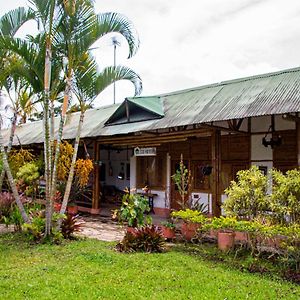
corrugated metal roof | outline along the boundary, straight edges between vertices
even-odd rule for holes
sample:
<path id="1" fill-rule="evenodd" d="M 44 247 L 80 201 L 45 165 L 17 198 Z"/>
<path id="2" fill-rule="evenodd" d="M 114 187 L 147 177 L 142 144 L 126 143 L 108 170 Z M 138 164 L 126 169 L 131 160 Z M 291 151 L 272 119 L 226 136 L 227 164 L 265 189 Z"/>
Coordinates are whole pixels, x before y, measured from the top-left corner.
<path id="1" fill-rule="evenodd" d="M 100 108 L 87 111 L 81 137 L 108 136 L 133 132 L 144 131 L 193 124 L 198 124 L 210 122 L 249 117 L 296 112 L 300 112 L 300 68 L 286 70 L 228 81 L 218 83 L 156 96 L 129 98 L 129 100 L 138 104 L 144 103 L 154 110 L 158 113 L 163 113 L 164 117 L 154 120 L 118 125 L 105 126 L 104 124 L 117 109 L 120 104 Z M 18 127 L 16 132 L 22 144 L 41 143 L 43 139 L 42 122 L 36 122 Z M 76 113 L 71 116 L 69 121 L 64 130 L 64 138 L 68 139 L 75 138 L 79 115 L 80 114 Z M 4 131 L 4 138 L 8 140 L 9 131 Z M 159 111 L 163 107 L 163 112 Z M 17 138 L 15 142 L 17 145 Z"/>

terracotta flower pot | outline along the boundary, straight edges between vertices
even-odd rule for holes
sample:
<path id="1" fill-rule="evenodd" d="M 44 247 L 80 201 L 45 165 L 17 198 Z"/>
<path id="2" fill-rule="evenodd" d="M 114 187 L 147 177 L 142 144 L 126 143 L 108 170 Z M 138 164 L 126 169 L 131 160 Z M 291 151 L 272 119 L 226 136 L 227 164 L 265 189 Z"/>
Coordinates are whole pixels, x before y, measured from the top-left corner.
<path id="1" fill-rule="evenodd" d="M 67 206 L 67 212 L 70 214 L 74 215 L 78 214 L 78 207 L 77 205 L 73 205 L 71 206 Z"/>
<path id="2" fill-rule="evenodd" d="M 218 235 L 218 230 L 216 229 L 210 229 L 209 233 L 209 237 L 216 239 L 217 239 Z"/>
<path id="3" fill-rule="evenodd" d="M 54 203 L 53 208 L 54 206 L 54 211 L 59 213 L 61 209 L 62 204 L 60 203 Z"/>
<path id="4" fill-rule="evenodd" d="M 197 232 L 197 231 L 200 227 L 200 224 L 194 223 L 188 223 L 184 222 L 183 224 L 182 222 L 181 232 L 184 238 L 188 241 L 189 241 L 196 236 Z"/>
<path id="5" fill-rule="evenodd" d="M 161 226 L 161 230 L 163 235 L 166 239 L 171 239 L 175 238 L 175 228 L 165 227 L 167 226 Z"/>
<path id="6" fill-rule="evenodd" d="M 235 233 L 235 241 L 239 243 L 244 243 L 244 244 L 248 242 L 249 242 L 249 234 L 247 232 L 237 231 Z"/>
<path id="7" fill-rule="evenodd" d="M 220 231 L 218 234 L 218 248 L 223 251 L 227 251 L 234 247 L 234 241 L 235 233 L 233 232 L 225 232 Z"/>

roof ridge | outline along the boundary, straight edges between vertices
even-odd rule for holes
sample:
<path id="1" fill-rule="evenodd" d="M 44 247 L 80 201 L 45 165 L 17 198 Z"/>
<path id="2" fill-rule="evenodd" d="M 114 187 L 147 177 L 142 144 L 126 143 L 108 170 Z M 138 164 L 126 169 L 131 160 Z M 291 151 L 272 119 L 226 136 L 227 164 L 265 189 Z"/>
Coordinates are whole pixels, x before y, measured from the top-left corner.
<path id="1" fill-rule="evenodd" d="M 264 78 L 281 75 L 285 73 L 290 73 L 300 71 L 300 67 L 294 67 L 296 68 L 291 68 L 282 70 L 254 75 L 238 78 L 223 81 L 207 84 L 200 86 L 179 90 L 172 92 L 165 93 L 154 96 L 148 96 L 134 97 L 137 98 L 142 98 L 159 97 L 163 97 L 181 94 L 182 93 L 191 92 L 204 89 L 209 88 L 220 86 L 222 86 L 234 83 L 243 82 L 255 79 Z"/>

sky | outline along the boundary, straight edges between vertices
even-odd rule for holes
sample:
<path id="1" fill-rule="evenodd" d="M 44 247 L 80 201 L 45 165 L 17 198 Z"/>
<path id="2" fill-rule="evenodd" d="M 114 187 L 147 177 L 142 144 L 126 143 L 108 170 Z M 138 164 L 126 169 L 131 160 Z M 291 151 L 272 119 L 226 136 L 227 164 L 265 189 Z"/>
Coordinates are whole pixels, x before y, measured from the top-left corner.
<path id="1" fill-rule="evenodd" d="M 95 0 L 95 7 L 97 12 L 107 12 L 111 11 L 124 14 L 132 21 L 138 31 L 141 43 L 138 53 L 128 61 L 128 48 L 125 40 L 121 37 L 117 36 L 122 45 L 117 50 L 117 63 L 131 67 L 140 75 L 143 81 L 143 90 L 142 95 L 154 95 L 252 75 L 296 67 L 300 65 L 300 1 L 294 0 L 191 0 L 183 1 L 175 0 L 171 1 L 163 0 Z M 113 64 L 113 47 L 111 43 L 112 36 L 107 36 L 96 43 L 94 53 L 101 68 Z M 133 96 L 134 90 L 132 84 L 128 82 L 121 82 L 116 85 L 117 102 L 122 102 L 124 98 Z M 1 6 L 1 15 L 13 8 L 27 5 L 27 0 L 0 0 Z M 96 99 L 95 106 L 109 105 L 113 103 L 113 88 L 110 87 Z M 31 33 L 33 29 L 32 23 L 27 25 L 22 32 Z"/>

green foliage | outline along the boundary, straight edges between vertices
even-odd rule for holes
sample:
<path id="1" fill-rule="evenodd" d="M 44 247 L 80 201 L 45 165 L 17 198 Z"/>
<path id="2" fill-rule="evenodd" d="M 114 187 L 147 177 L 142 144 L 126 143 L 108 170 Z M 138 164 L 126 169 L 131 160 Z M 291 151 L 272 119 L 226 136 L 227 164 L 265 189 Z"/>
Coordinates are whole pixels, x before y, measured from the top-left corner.
<path id="1" fill-rule="evenodd" d="M 215 217 L 209 222 L 205 224 L 204 229 L 216 229 L 216 230 L 220 229 L 224 231 L 232 231 L 236 230 L 238 222 L 236 218 L 237 217 L 225 217 L 221 216 L 220 218 Z"/>
<path id="2" fill-rule="evenodd" d="M 225 201 L 223 207 L 227 215 L 232 216 L 244 216 L 248 217 L 252 219 L 264 213 L 268 206 L 268 200 L 267 193 L 268 181 L 266 176 L 259 170 L 257 166 L 253 166 L 248 170 L 242 170 L 237 173 L 237 181 L 232 181 L 229 187 L 224 191 L 228 197 Z"/>
<path id="3" fill-rule="evenodd" d="M 176 228 L 176 226 L 173 222 L 165 221 L 161 223 L 161 225 L 167 228 L 174 229 Z"/>
<path id="4" fill-rule="evenodd" d="M 11 150 L 8 157 L 9 163 L 13 176 L 14 177 L 15 177 L 20 168 L 26 164 L 26 163 L 33 162 L 34 158 L 34 155 L 32 154 L 32 150 L 29 150 L 21 148 L 22 149 L 15 149 Z"/>
<path id="5" fill-rule="evenodd" d="M 145 220 L 144 213 L 150 211 L 148 200 L 144 197 L 138 194 L 134 193 L 130 193 L 127 191 L 124 195 L 122 200 L 122 204 L 120 209 L 115 211 L 115 215 L 117 215 L 120 222 L 128 222 L 128 225 L 134 227 L 141 226 L 145 224 Z"/>
<path id="6" fill-rule="evenodd" d="M 295 169 L 296 170 L 290 170 L 286 172 L 286 175 L 282 174 L 282 172 L 276 170 L 272 170 L 272 174 L 273 184 L 272 194 L 270 198 L 270 207 L 272 211 L 278 220 L 282 223 L 286 223 L 287 219 L 293 223 L 300 223 L 300 171 Z"/>
<path id="7" fill-rule="evenodd" d="M 191 174 L 190 170 L 186 167 L 183 161 L 183 156 L 181 153 L 181 158 L 180 162 L 179 167 L 171 177 L 177 187 L 179 193 L 181 197 L 180 201 L 177 201 L 180 206 L 181 210 L 187 207 L 187 202 L 188 202 L 186 198 L 188 195 L 190 187 L 191 178 Z"/>
<path id="8" fill-rule="evenodd" d="M 157 252 L 159 253 L 165 251 L 165 240 L 160 230 L 157 226 L 151 225 L 147 225 L 136 229 L 132 232 L 127 232 L 124 237 L 122 241 L 116 246 L 117 250 L 121 252 L 146 252 L 150 253 Z"/>
<path id="9" fill-rule="evenodd" d="M 19 181 L 19 186 L 23 186 L 26 196 L 31 196 L 36 194 L 38 184 L 38 180 L 40 176 L 39 172 L 38 171 L 38 166 L 34 163 L 36 162 L 31 162 L 23 165 L 18 171 L 16 175 L 16 177 Z"/>
<path id="10" fill-rule="evenodd" d="M 52 229 L 50 237 L 49 235 L 45 240 L 45 226 L 46 222 L 45 215 L 45 211 L 43 210 L 38 210 L 37 207 L 30 210 L 31 222 L 30 224 L 26 223 L 22 225 L 22 230 L 25 236 L 29 241 L 33 241 L 38 243 L 45 242 L 46 242 L 58 244 L 64 239 L 62 232 L 56 229 L 55 225 L 59 219 L 65 217 L 61 215 L 56 213 L 53 214 L 52 219 L 53 226 Z"/>
<path id="11" fill-rule="evenodd" d="M 173 218 L 182 219 L 183 221 L 189 223 L 187 222 L 194 223 L 203 224 L 207 221 L 207 217 L 203 215 L 200 211 L 188 209 L 184 209 L 186 210 L 173 211 L 171 214 L 171 215 Z"/>

